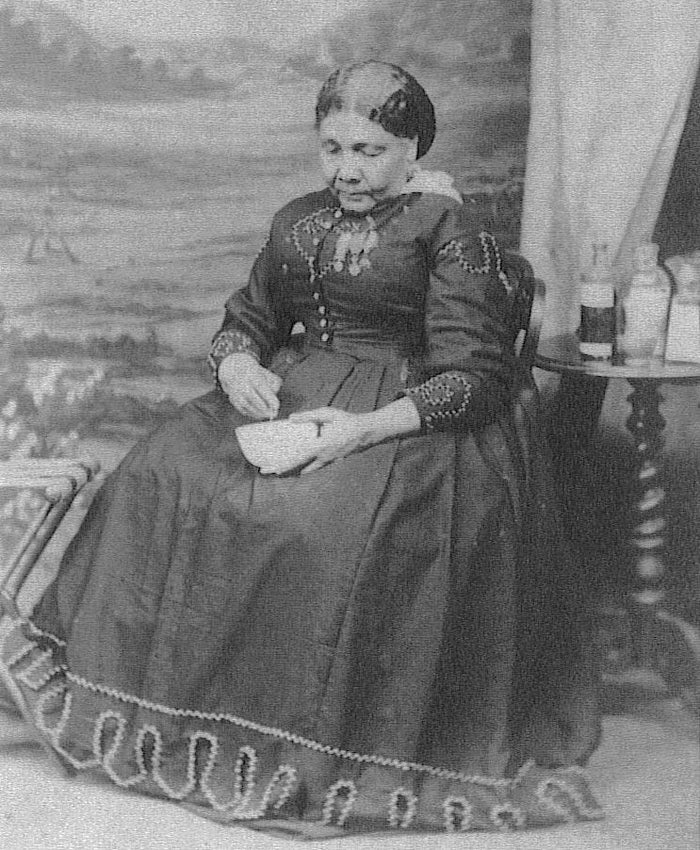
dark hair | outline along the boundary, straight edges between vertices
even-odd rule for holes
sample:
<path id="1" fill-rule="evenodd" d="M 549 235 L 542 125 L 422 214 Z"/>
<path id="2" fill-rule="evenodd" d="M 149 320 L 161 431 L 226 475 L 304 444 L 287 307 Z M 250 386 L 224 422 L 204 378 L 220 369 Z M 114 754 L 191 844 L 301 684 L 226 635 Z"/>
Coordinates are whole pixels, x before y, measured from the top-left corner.
<path id="1" fill-rule="evenodd" d="M 399 67 L 388 63 L 370 60 L 342 67 L 333 72 L 321 88 L 317 100 L 315 114 L 317 127 L 332 111 L 351 110 L 377 123 L 390 133 L 400 138 L 417 139 L 417 159 L 426 154 L 432 145 L 436 131 L 434 107 L 426 92 L 413 76 Z"/>

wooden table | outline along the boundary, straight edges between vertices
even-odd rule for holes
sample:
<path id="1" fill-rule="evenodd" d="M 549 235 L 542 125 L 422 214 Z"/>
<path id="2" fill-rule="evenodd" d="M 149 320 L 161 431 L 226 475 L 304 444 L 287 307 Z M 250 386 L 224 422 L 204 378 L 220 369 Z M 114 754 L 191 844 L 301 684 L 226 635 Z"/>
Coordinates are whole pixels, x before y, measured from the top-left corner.
<path id="1" fill-rule="evenodd" d="M 665 554 L 667 534 L 666 487 L 662 470 L 663 431 L 666 423 L 659 409 L 663 397 L 659 388 L 664 384 L 700 384 L 700 363 L 673 363 L 653 360 L 645 364 L 626 364 L 619 358 L 610 362 L 583 360 L 579 355 L 577 339 L 570 334 L 541 340 L 534 363 L 535 367 L 562 375 L 559 409 L 568 413 L 570 424 L 564 438 L 575 441 L 597 425 L 608 380 L 625 379 L 633 389 L 628 399 L 632 410 L 625 424 L 633 439 L 636 450 L 636 473 L 629 540 L 639 585 L 631 594 L 629 615 L 639 621 L 640 628 L 635 630 L 637 663 L 660 673 L 671 690 L 683 690 L 682 696 L 697 709 L 700 704 L 700 633 L 697 627 L 668 610 L 664 582 L 667 568 Z M 674 688 L 669 676 L 669 652 L 676 664 L 679 648 L 691 673 L 680 687 Z"/>

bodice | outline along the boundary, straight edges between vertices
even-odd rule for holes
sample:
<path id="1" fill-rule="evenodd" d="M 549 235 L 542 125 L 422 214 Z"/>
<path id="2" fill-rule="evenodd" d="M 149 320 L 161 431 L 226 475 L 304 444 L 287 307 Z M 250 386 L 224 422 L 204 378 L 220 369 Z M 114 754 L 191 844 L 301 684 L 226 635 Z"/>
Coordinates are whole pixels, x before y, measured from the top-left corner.
<path id="1" fill-rule="evenodd" d="M 281 276 L 277 296 L 289 321 L 303 324 L 311 344 L 332 345 L 335 350 L 362 355 L 391 350 L 406 356 L 420 349 L 423 339 L 423 321 L 429 278 L 429 258 L 426 244 L 419 238 L 420 224 L 407 198 L 398 198 L 367 217 L 344 214 L 335 205 L 327 204 L 292 223 L 288 234 L 270 247 Z"/>
<path id="2" fill-rule="evenodd" d="M 426 428 L 464 427 L 468 421 L 481 420 L 493 407 L 493 399 L 509 397 L 513 376 L 512 337 L 508 323 L 511 286 L 502 268 L 498 246 L 492 236 L 480 228 L 472 210 L 454 199 L 431 193 L 409 193 L 373 208 L 370 214 L 360 215 L 343 211 L 328 190 L 298 198 L 275 214 L 268 241 L 255 261 L 247 287 L 233 293 L 226 305 L 226 316 L 210 350 L 210 362 L 216 374 L 221 359 L 234 352 L 246 351 L 266 365 L 289 344 L 291 330 L 301 322 L 306 332 L 305 346 L 329 353 L 329 368 L 334 354 L 382 364 L 408 361 L 406 394 L 415 402 Z"/>

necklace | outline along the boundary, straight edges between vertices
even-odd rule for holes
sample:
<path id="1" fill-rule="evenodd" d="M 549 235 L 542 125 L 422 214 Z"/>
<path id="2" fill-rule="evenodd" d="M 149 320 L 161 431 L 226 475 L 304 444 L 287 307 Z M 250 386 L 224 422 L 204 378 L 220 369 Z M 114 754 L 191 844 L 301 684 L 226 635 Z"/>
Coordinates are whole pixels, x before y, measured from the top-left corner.
<path id="1" fill-rule="evenodd" d="M 346 267 L 351 276 L 356 277 L 371 266 L 370 254 L 379 244 L 378 228 L 386 224 L 401 209 L 408 210 L 408 205 L 394 206 L 379 212 L 380 222 L 371 213 L 361 217 L 344 215 L 342 210 L 336 207 L 325 207 L 313 212 L 296 222 L 291 228 L 291 240 L 297 252 L 307 263 L 312 296 L 318 316 L 319 342 L 332 345 L 335 323 L 330 307 L 325 298 L 323 280 L 332 270 L 340 274 Z M 328 238 L 332 234 L 337 237 L 331 258 L 322 263 L 321 256 Z"/>
<path id="2" fill-rule="evenodd" d="M 341 209 L 330 207 L 325 207 L 306 216 L 295 223 L 292 228 L 292 240 L 296 250 L 303 257 L 309 268 L 311 284 L 323 278 L 332 270 L 339 273 L 346 269 L 351 276 L 358 276 L 362 271 L 371 267 L 370 253 L 379 245 L 378 229 L 380 225 L 372 214 L 368 214 L 360 218 L 344 216 Z M 324 263 L 320 263 L 320 256 L 327 239 L 331 234 L 338 235 L 332 257 Z M 386 223 L 398 210 L 391 209 L 382 224 Z"/>
<path id="3" fill-rule="evenodd" d="M 342 228 L 337 240 L 333 260 L 334 271 L 341 272 L 346 262 L 349 274 L 356 277 L 365 269 L 371 266 L 369 256 L 372 250 L 377 247 L 379 240 L 374 218 L 370 215 L 365 217 L 366 229 L 362 224 L 355 221 L 349 222 L 349 229 Z"/>

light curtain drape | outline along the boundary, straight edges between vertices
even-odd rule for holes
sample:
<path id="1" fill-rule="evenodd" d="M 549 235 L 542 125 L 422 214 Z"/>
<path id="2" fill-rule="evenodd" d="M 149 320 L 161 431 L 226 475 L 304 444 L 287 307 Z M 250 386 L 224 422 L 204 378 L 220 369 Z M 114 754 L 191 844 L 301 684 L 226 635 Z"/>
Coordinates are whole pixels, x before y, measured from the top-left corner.
<path id="1" fill-rule="evenodd" d="M 686 117 L 690 95 L 697 71 L 700 41 L 700 0 L 533 0 L 531 104 L 521 248 L 547 286 L 547 300 L 543 337 L 576 329 L 579 317 L 579 275 L 592 241 L 607 242 L 622 288 L 629 275 L 632 252 L 639 241 L 650 241 Z"/>

